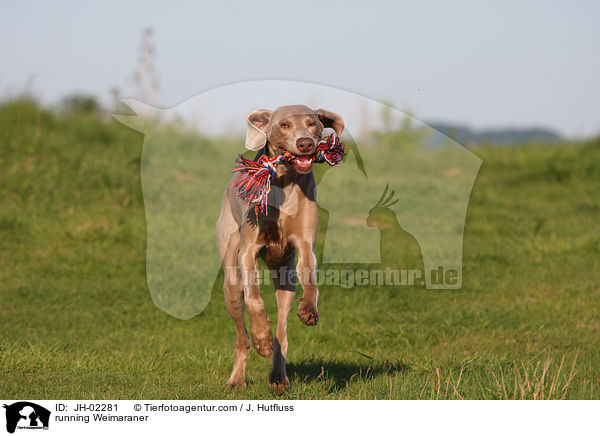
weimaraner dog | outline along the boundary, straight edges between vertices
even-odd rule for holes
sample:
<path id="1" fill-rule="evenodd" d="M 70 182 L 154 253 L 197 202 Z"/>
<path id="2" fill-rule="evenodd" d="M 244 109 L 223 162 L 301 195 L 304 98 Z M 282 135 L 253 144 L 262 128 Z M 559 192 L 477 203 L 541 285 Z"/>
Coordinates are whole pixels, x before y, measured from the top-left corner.
<path id="1" fill-rule="evenodd" d="M 290 388 L 285 366 L 288 346 L 286 329 L 287 317 L 295 296 L 295 277 L 291 281 L 289 271 L 296 275 L 303 289 L 297 313 L 301 321 L 308 326 L 316 325 L 319 318 L 317 309 L 318 291 L 316 281 L 317 264 L 314 250 L 318 221 L 316 198 L 316 184 L 312 169 L 312 156 L 325 128 L 332 128 L 338 136 L 342 134 L 346 124 L 341 116 L 327 110 L 313 110 L 303 105 L 281 106 L 274 111 L 258 110 L 249 114 L 246 147 L 270 158 L 286 151 L 294 155 L 294 160 L 276 167 L 276 175 L 271 181 L 271 191 L 268 197 L 268 210 L 257 213 L 236 195 L 236 188 L 232 185 L 239 175 L 234 175 L 223 195 L 220 215 L 217 224 L 217 240 L 224 268 L 224 294 L 227 310 L 234 321 L 237 336 L 233 369 L 227 384 L 233 387 L 246 387 L 245 372 L 250 348 L 243 312 L 245 305 L 250 318 L 252 342 L 255 349 L 263 357 L 273 356 L 273 367 L 269 379 L 269 387 L 279 395 Z M 269 317 L 266 313 L 256 277 L 258 273 L 257 257 L 263 259 L 273 275 L 278 311 L 276 336 L 273 340 Z"/>

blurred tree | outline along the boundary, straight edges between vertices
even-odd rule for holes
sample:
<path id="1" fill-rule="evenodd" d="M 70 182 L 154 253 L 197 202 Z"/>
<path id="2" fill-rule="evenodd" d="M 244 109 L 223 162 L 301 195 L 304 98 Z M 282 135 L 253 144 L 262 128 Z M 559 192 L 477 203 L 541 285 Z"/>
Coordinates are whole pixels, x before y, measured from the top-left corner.
<path id="1" fill-rule="evenodd" d="M 149 27 L 143 30 L 138 49 L 137 67 L 134 71 L 129 83 L 133 85 L 135 98 L 147 104 L 155 104 L 155 100 L 156 94 L 160 88 L 158 77 L 154 64 L 157 53 L 156 45 L 154 41 L 154 30 Z"/>
<path id="2" fill-rule="evenodd" d="M 63 98 L 60 104 L 61 111 L 68 114 L 83 114 L 96 115 L 100 113 L 102 108 L 96 97 L 84 94 L 74 94 Z"/>
<path id="3" fill-rule="evenodd" d="M 114 113 L 118 112 L 120 108 L 121 92 L 120 88 L 118 86 L 114 86 L 110 88 L 111 104 L 111 109 Z"/>

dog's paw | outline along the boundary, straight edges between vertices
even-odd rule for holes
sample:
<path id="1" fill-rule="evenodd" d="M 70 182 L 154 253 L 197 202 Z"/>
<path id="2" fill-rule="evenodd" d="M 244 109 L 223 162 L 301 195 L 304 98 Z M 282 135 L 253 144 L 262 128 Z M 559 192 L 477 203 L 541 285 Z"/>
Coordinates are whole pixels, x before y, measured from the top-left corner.
<path id="1" fill-rule="evenodd" d="M 288 378 L 286 375 L 286 377 L 280 380 L 269 381 L 269 387 L 274 394 L 277 395 L 281 395 L 287 391 L 288 391 L 290 387 L 290 383 Z"/>
<path id="2" fill-rule="evenodd" d="M 245 389 L 246 387 L 246 383 L 244 379 L 245 378 L 234 378 L 233 376 L 225 383 L 225 387 L 226 386 L 233 390 L 238 389 Z"/>
<path id="3" fill-rule="evenodd" d="M 300 319 L 304 324 L 308 326 L 312 326 L 317 325 L 319 319 L 319 315 L 315 304 L 311 302 L 304 301 L 304 299 L 300 297 L 299 304 L 297 314 Z"/>
<path id="4" fill-rule="evenodd" d="M 252 342 L 254 347 L 260 356 L 267 358 L 271 357 L 272 353 L 273 345 L 273 339 L 270 327 L 266 329 L 262 329 L 258 332 L 252 330 Z"/>

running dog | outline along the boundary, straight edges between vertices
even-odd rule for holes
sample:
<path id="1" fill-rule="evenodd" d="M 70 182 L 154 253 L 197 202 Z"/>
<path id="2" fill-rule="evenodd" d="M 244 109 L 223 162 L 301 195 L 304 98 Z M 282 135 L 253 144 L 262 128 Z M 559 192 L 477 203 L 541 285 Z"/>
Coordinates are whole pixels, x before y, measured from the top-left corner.
<path id="1" fill-rule="evenodd" d="M 332 128 L 339 137 L 345 128 L 345 121 L 338 114 L 324 110 L 313 110 L 303 105 L 281 106 L 274 111 L 258 110 L 249 114 L 246 141 L 246 147 L 270 158 L 288 152 L 294 154 L 294 160 L 276 167 L 276 176 L 272 179 L 267 211 L 258 213 L 236 195 L 234 184 L 239 175 L 234 175 L 223 195 L 220 215 L 217 224 L 217 240 L 224 269 L 224 296 L 227 309 L 235 324 L 236 334 L 235 355 L 233 369 L 227 384 L 234 388 L 246 386 L 245 374 L 250 345 L 244 321 L 244 306 L 248 312 L 253 346 L 260 355 L 266 358 L 272 355 L 273 366 L 268 385 L 278 395 L 289 389 L 290 383 L 286 373 L 286 360 L 288 345 L 286 330 L 288 314 L 295 296 L 295 279 L 291 281 L 289 272 L 296 273 L 304 293 L 298 301 L 297 315 L 306 326 L 316 325 L 319 319 L 317 304 L 319 294 L 316 283 L 317 263 L 314 250 L 318 221 L 316 198 L 316 184 L 312 169 L 312 157 L 326 127 Z M 257 261 L 260 256 L 272 272 L 278 309 L 276 335 L 273 339 L 270 319 L 266 313 L 256 277 L 258 273 Z"/>

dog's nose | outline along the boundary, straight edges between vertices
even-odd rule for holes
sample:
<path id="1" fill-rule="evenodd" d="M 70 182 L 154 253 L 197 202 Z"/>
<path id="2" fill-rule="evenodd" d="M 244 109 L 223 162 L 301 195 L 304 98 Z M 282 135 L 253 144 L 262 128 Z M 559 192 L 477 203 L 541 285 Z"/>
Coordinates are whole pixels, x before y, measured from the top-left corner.
<path id="1" fill-rule="evenodd" d="M 315 144 L 313 140 L 311 138 L 305 137 L 303 138 L 299 138 L 297 141 L 296 145 L 299 150 L 304 153 L 310 151 L 311 151 Z"/>

